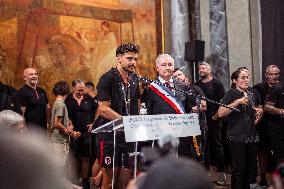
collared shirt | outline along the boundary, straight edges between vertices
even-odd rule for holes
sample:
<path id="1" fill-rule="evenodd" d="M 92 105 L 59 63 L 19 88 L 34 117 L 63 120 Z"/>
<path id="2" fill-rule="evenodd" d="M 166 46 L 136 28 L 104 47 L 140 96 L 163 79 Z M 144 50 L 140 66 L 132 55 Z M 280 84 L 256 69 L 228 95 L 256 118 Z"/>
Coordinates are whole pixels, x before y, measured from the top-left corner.
<path id="1" fill-rule="evenodd" d="M 254 122 L 255 120 L 255 110 L 253 109 L 253 105 L 257 106 L 258 104 L 259 106 L 259 99 L 257 99 L 257 95 L 251 91 L 252 89 L 251 87 L 248 92 L 251 94 L 250 99 L 249 105 L 245 105 L 239 104 L 236 108 L 240 110 L 240 112 L 233 111 L 227 116 L 229 124 L 228 123 L 227 134 L 228 138 L 233 141 L 238 142 L 249 143 L 254 142 L 258 142 L 259 139 L 256 130 Z M 235 101 L 237 99 L 241 98 L 245 96 L 244 93 L 236 89 L 232 89 L 226 93 L 223 99 L 222 103 L 228 105 Z"/>
<path id="2" fill-rule="evenodd" d="M 139 84 L 137 79 L 133 77 L 134 78 L 130 78 L 129 82 L 130 86 L 130 94 L 128 95 L 127 91 L 123 90 L 126 88 L 124 83 L 120 75 L 118 70 L 115 68 L 113 68 L 106 73 L 102 75 L 97 86 L 97 99 L 100 101 L 108 101 L 111 103 L 109 107 L 119 114 L 122 115 L 126 116 L 125 97 L 126 96 L 131 96 L 130 97 L 130 115 L 138 115 L 138 100 L 140 99 Z"/>
<path id="3" fill-rule="evenodd" d="M 47 129 L 46 115 L 46 109 L 48 102 L 47 94 L 46 94 L 45 90 L 39 87 L 36 87 L 36 89 L 32 88 L 32 87 L 25 84 L 19 91 L 18 94 L 19 94 L 20 102 L 22 107 L 26 107 L 25 113 L 24 114 L 25 120 L 27 123 L 31 123 L 41 127 L 41 128 L 46 129 Z"/>
<path id="4" fill-rule="evenodd" d="M 160 75 L 158 78 L 158 79 L 162 84 L 167 83 L 169 83 L 170 87 L 174 87 L 174 82 L 172 76 L 169 81 L 165 81 Z"/>
<path id="5" fill-rule="evenodd" d="M 92 124 L 94 120 L 95 114 L 96 111 L 98 106 L 94 99 L 90 95 L 86 94 L 83 95 L 83 99 L 81 101 L 80 106 L 78 103 L 76 99 L 74 98 L 72 93 L 65 98 L 65 102 L 68 112 L 69 119 L 70 119 L 74 127 L 74 131 L 85 132 L 88 130 L 87 125 Z"/>
<path id="6" fill-rule="evenodd" d="M 166 81 L 161 77 L 159 75 L 158 79 L 161 83 L 166 85 L 173 94 L 175 94 L 174 86 L 174 82 L 172 76 L 169 81 Z"/>

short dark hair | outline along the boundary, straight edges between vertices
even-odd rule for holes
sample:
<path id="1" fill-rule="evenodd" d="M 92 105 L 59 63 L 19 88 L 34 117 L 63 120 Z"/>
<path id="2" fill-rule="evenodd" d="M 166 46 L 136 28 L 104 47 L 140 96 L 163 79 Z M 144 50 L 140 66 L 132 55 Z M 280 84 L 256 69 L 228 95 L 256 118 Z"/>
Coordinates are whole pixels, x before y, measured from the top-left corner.
<path id="1" fill-rule="evenodd" d="M 174 73 L 177 71 L 182 71 L 178 68 L 175 68 L 173 72 Z"/>
<path id="2" fill-rule="evenodd" d="M 240 67 L 236 70 L 241 70 L 239 71 L 246 70 L 250 70 L 246 67 L 244 66 Z"/>
<path id="3" fill-rule="evenodd" d="M 139 54 L 140 52 L 140 48 L 137 44 L 133 43 L 125 43 L 121 44 L 118 48 L 117 46 L 116 52 L 116 56 L 118 56 L 128 52 L 133 52 Z"/>
<path id="4" fill-rule="evenodd" d="M 94 83 L 90 81 L 86 82 L 85 81 L 85 86 L 88 87 L 93 87 L 94 89 Z"/>
<path id="5" fill-rule="evenodd" d="M 236 88 L 236 84 L 232 81 L 238 79 L 239 76 L 241 72 L 242 71 L 247 68 L 244 67 L 241 67 L 239 68 L 231 74 L 231 79 L 232 85 L 231 83 L 231 88 Z"/>
<path id="6" fill-rule="evenodd" d="M 75 79 L 77 80 L 73 80 L 72 83 L 72 87 L 74 87 L 79 83 L 85 83 L 84 80 L 80 79 Z"/>
<path id="7" fill-rule="evenodd" d="M 65 81 L 60 81 L 56 83 L 53 88 L 53 94 L 57 96 L 58 95 L 63 95 L 61 96 L 68 95 L 70 92 L 70 88 L 69 84 Z"/>

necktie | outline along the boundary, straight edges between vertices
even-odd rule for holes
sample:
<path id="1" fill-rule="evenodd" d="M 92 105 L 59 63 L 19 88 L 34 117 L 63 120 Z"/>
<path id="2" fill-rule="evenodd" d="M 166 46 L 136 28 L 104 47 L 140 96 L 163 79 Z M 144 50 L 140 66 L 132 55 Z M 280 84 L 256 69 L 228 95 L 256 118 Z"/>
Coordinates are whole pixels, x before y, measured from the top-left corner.
<path id="1" fill-rule="evenodd" d="M 174 91 L 173 87 L 171 87 L 170 82 L 165 82 L 165 86 L 172 92 Z"/>

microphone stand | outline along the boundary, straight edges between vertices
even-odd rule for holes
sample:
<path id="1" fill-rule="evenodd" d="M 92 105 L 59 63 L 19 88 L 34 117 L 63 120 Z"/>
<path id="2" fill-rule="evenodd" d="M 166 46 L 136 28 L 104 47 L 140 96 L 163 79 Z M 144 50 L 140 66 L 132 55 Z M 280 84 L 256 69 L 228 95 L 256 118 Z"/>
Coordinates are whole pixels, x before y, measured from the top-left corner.
<path id="1" fill-rule="evenodd" d="M 131 94 L 130 85 L 129 81 L 128 81 L 126 85 L 126 91 L 123 87 L 124 93 L 126 92 L 126 94 L 124 96 L 125 103 L 126 109 L 126 115 L 129 116 L 130 116 L 131 112 L 130 114 L 131 107 L 130 106 L 130 102 Z M 140 153 L 138 151 L 138 143 L 136 140 L 135 145 L 135 151 L 134 153 L 130 153 L 129 156 L 134 156 L 134 178 L 136 178 L 137 172 L 137 157 Z M 128 80 L 129 80 L 129 76 L 128 75 Z M 128 72 L 129 74 L 131 73 L 129 72 Z"/>

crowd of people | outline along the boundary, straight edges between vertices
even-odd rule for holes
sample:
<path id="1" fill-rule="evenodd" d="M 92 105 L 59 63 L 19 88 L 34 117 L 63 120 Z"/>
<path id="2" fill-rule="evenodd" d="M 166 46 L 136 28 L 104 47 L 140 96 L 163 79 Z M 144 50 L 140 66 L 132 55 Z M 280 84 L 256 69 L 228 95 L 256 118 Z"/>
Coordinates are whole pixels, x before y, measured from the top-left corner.
<path id="1" fill-rule="evenodd" d="M 252 87 L 250 85 L 251 71 L 245 67 L 240 67 L 231 74 L 231 88 L 226 92 L 222 82 L 213 76 L 211 66 L 206 62 L 198 63 L 199 80 L 194 84 L 179 68 L 175 68 L 174 59 L 168 54 L 160 54 L 156 60 L 157 79 L 149 83 L 142 83 L 135 74 L 136 65 L 139 58 L 140 48 L 137 44 L 129 43 L 119 45 L 116 50 L 116 67 L 112 68 L 101 76 L 97 85 L 77 78 L 70 85 L 64 81 L 58 81 L 53 87 L 53 93 L 56 97 L 55 101 L 51 107 L 45 90 L 38 86 L 39 77 L 35 68 L 26 68 L 23 73 L 25 85 L 17 91 L 12 87 L 0 82 L 0 129 L 10 132 L 23 135 L 35 129 L 45 133 L 45 137 L 57 158 L 57 164 L 64 170 L 65 186 L 69 182 L 68 188 L 97 188 L 104 189 L 115 188 L 120 189 L 127 188 L 131 189 L 154 188 L 213 188 L 206 173 L 214 165 L 218 173 L 218 179 L 215 184 L 224 186 L 227 180 L 226 173 L 231 164 L 231 188 L 239 189 L 267 187 L 271 184 L 279 183 L 271 186 L 277 189 L 283 188 L 281 179 L 283 172 L 281 166 L 277 168 L 271 178 L 267 176 L 274 171 L 278 163 L 284 163 L 284 84 L 279 81 L 280 71 L 276 65 L 271 65 L 266 68 L 264 81 Z M 143 158 L 139 158 L 138 177 L 133 181 L 133 157 L 129 155 L 136 150 L 134 143 L 126 142 L 124 132 L 117 132 L 114 150 L 114 132 L 91 133 L 92 130 L 123 116 L 139 115 L 141 103 L 145 103 L 148 115 L 198 113 L 201 136 L 180 137 L 178 147 L 171 145 L 162 148 L 157 141 L 139 142 L 138 148 L 140 152 L 147 148 L 160 148 L 160 156 L 151 162 L 146 172 L 143 168 Z M 262 178 L 257 182 L 258 164 Z M 169 148 L 173 148 L 177 155 L 170 156 Z M 9 143 L 8 138 L 4 137 L 2 146 Z M 225 153 L 228 145 L 230 153 Z M 11 142 L 16 139 L 12 136 Z"/>

